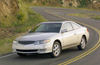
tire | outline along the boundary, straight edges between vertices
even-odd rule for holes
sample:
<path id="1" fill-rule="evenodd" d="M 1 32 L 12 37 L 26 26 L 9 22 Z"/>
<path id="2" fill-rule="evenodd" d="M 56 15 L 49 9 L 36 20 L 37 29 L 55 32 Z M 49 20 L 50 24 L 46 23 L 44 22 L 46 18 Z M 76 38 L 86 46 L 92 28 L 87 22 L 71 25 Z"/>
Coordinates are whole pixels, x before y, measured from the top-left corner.
<path id="1" fill-rule="evenodd" d="M 17 55 L 21 57 L 25 57 L 26 55 L 27 54 L 17 53 Z"/>
<path id="2" fill-rule="evenodd" d="M 60 56 L 61 52 L 61 46 L 59 42 L 54 42 L 52 49 L 51 57 L 55 58 L 56 57 Z"/>
<path id="3" fill-rule="evenodd" d="M 84 50 L 86 47 L 86 41 L 85 37 L 82 37 L 80 44 L 80 45 L 77 46 L 79 50 Z"/>

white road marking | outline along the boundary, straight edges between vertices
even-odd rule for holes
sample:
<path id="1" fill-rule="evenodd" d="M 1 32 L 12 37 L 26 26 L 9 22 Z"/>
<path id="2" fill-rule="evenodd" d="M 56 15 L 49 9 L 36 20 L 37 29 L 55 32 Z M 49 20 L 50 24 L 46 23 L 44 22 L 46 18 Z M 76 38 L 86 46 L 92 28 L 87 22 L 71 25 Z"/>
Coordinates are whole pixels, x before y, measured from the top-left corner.
<path id="1" fill-rule="evenodd" d="M 16 54 L 14 53 L 10 53 L 12 54 L 5 55 L 0 57 L 0 59 L 10 56 Z"/>

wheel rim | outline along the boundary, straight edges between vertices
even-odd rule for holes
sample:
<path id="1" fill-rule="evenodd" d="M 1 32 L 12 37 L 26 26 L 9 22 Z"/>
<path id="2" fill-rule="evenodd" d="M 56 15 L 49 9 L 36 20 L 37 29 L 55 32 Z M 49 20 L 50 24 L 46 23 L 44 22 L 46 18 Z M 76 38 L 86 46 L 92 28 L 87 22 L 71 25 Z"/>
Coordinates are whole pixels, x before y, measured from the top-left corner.
<path id="1" fill-rule="evenodd" d="M 84 49 L 86 45 L 85 40 L 86 39 L 82 38 L 81 45 L 82 49 Z"/>
<path id="2" fill-rule="evenodd" d="M 53 49 L 53 53 L 56 57 L 57 56 L 59 55 L 61 51 L 60 52 L 60 48 L 59 44 L 54 44 Z"/>

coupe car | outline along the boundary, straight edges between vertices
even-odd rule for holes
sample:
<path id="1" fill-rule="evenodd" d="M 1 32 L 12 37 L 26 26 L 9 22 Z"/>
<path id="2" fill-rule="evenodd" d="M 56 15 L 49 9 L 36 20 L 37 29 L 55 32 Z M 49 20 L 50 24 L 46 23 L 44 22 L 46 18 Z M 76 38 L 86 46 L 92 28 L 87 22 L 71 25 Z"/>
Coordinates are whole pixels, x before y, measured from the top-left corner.
<path id="1" fill-rule="evenodd" d="M 26 56 L 28 54 L 35 54 L 33 53 L 42 54 L 47 53 L 51 55 L 53 57 L 57 57 L 61 54 L 62 50 L 74 47 L 78 46 L 76 47 L 80 50 L 84 50 L 86 47 L 89 37 L 89 33 L 87 28 L 86 27 L 74 22 L 75 21 L 51 21 L 47 22 L 43 22 L 37 25 L 33 28 L 26 34 L 17 38 L 17 39 L 13 41 L 13 46 L 12 44 L 13 52 L 15 52 L 20 56 Z"/>

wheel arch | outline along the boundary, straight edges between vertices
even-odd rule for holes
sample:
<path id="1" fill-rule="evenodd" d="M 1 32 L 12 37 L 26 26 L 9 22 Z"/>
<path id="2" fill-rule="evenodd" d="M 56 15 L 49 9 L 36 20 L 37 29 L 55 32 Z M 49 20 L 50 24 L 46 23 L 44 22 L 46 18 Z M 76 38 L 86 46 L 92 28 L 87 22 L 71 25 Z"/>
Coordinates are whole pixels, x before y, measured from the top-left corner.
<path id="1" fill-rule="evenodd" d="M 53 42 L 59 42 L 61 47 L 62 50 L 62 45 L 60 40 L 58 39 L 57 39 Z"/>
<path id="2" fill-rule="evenodd" d="M 82 37 L 84 37 L 86 41 L 87 44 L 87 39 L 86 35 L 82 35 Z"/>

